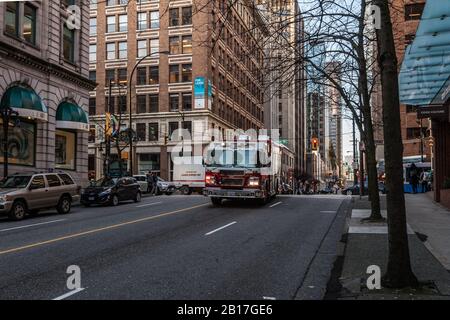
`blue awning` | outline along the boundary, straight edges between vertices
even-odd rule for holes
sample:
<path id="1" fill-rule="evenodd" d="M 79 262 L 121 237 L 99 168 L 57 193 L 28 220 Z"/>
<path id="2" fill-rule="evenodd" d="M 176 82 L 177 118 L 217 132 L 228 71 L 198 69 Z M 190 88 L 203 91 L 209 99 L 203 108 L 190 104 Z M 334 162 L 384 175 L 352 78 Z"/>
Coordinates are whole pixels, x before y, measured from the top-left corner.
<path id="1" fill-rule="evenodd" d="M 400 103 L 421 106 L 445 103 L 450 97 L 450 0 L 427 0 L 425 8 L 415 38 L 412 44 L 407 47 L 399 76 L 400 94 Z"/>

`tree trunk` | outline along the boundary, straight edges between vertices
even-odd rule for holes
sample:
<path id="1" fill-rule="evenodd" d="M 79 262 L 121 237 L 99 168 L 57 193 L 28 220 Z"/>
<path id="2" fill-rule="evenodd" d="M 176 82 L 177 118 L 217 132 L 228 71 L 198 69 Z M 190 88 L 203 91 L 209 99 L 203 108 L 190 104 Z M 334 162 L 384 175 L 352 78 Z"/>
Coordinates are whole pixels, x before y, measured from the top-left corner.
<path id="1" fill-rule="evenodd" d="M 369 199 L 371 203 L 371 216 L 366 220 L 373 221 L 379 221 L 383 220 L 380 209 L 380 199 L 379 194 L 376 155 L 376 149 L 374 137 L 372 118 L 371 102 L 368 83 L 367 64 L 365 50 L 364 31 L 365 33 L 365 20 L 361 18 L 360 22 L 358 38 L 358 49 L 357 49 L 359 69 L 359 86 L 361 90 L 361 109 L 363 116 L 364 127 L 365 129 L 363 133 L 366 153 L 368 184 Z M 361 1 L 361 17 L 364 17 L 366 10 L 366 1 Z M 360 189 L 364 190 L 363 185 Z"/>
<path id="2" fill-rule="evenodd" d="M 386 273 L 383 277 L 383 286 L 393 288 L 401 288 L 409 286 L 416 286 L 418 282 L 411 268 L 408 241 L 406 218 L 405 200 L 403 186 L 403 148 L 401 132 L 400 110 L 397 61 L 388 0 L 375 0 L 374 4 L 380 8 L 382 29 L 377 31 L 378 43 L 379 65 L 381 72 L 385 149 L 386 183 L 387 193 L 388 229 L 389 251 L 388 263 Z"/>

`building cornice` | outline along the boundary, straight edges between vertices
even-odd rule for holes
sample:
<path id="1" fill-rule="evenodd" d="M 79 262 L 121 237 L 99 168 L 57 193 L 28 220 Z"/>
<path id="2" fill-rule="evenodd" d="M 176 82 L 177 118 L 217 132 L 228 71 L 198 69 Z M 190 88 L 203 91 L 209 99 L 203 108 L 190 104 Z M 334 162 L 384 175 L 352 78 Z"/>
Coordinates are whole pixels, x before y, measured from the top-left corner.
<path id="1" fill-rule="evenodd" d="M 61 66 L 57 64 L 47 61 L 32 54 L 28 53 L 0 40 L 0 56 L 21 63 L 22 65 L 26 65 L 37 70 L 45 73 L 49 75 L 53 75 L 59 78 L 69 81 L 86 90 L 91 91 L 95 89 L 97 85 L 96 83 L 86 78 L 79 74 L 72 71 L 68 70 Z"/>

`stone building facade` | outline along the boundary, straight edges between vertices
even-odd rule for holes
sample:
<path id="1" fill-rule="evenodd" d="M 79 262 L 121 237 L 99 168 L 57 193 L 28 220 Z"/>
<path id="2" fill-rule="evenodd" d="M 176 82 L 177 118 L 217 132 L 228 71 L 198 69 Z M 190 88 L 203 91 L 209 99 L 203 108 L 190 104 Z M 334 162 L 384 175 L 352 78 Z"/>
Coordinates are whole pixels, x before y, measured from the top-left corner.
<path id="1" fill-rule="evenodd" d="M 44 0 L 40 1 L 0 2 L 0 108 L 11 108 L 18 112 L 19 117 L 9 131 L 8 139 L 9 143 L 8 153 L 9 173 L 39 171 L 67 171 L 81 184 L 87 183 L 88 158 L 87 154 L 88 124 L 87 109 L 90 90 L 95 87 L 94 83 L 88 80 L 88 33 L 89 13 L 87 1 L 57 1 Z M 79 10 L 75 16 L 68 8 L 70 4 L 75 4 Z M 3 148 L 0 159 L 3 163 Z"/>

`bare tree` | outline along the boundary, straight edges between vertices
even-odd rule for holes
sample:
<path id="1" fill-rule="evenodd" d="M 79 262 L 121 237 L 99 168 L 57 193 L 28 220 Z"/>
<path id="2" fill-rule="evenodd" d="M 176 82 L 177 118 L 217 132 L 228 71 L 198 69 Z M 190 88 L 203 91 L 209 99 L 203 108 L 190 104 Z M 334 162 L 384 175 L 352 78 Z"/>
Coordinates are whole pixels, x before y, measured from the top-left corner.
<path id="1" fill-rule="evenodd" d="M 389 235 L 389 255 L 387 271 L 383 278 L 383 285 L 387 287 L 400 288 L 410 286 L 416 286 L 418 282 L 416 277 L 412 271 L 410 260 L 407 230 L 405 202 L 403 187 L 403 148 L 401 132 L 399 92 L 398 79 L 398 66 L 388 0 L 374 0 L 374 4 L 380 8 L 381 22 L 381 30 L 377 31 L 379 59 L 379 65 L 381 72 L 384 129 L 385 143 L 385 156 L 387 196 L 388 225 Z"/>

